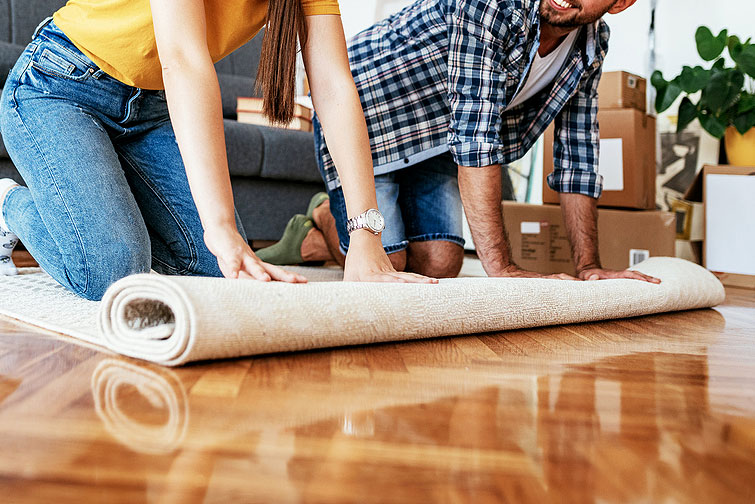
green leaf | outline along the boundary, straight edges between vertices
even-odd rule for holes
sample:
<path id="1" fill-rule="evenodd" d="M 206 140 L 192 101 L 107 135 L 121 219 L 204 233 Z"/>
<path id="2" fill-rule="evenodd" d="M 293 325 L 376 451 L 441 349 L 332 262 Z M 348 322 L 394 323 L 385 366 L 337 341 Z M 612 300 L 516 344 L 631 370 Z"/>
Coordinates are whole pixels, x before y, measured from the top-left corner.
<path id="1" fill-rule="evenodd" d="M 742 52 L 743 46 L 738 36 L 733 35 L 728 38 L 727 46 L 729 53 L 733 60 L 736 60 L 737 56 Z"/>
<path id="2" fill-rule="evenodd" d="M 714 74 L 718 73 L 725 70 L 725 64 L 726 62 L 724 58 L 719 58 L 713 65 L 710 71 Z"/>
<path id="3" fill-rule="evenodd" d="M 679 96 L 682 93 L 682 89 L 679 83 L 679 78 L 677 78 L 667 83 L 669 84 L 662 90 L 659 89 L 656 99 L 656 109 L 658 113 L 663 112 L 669 108 Z"/>
<path id="4" fill-rule="evenodd" d="M 726 46 L 728 39 L 727 34 L 727 30 L 723 30 L 719 35 L 714 37 L 710 29 L 704 26 L 702 26 L 697 29 L 695 36 L 698 52 L 705 61 L 711 61 L 720 56 Z"/>
<path id="5" fill-rule="evenodd" d="M 711 76 L 711 72 L 702 68 L 700 65 L 693 68 L 685 65 L 680 76 L 680 85 L 684 92 L 691 94 L 699 91 L 704 88 Z"/>
<path id="6" fill-rule="evenodd" d="M 715 116 L 711 114 L 706 114 L 699 117 L 702 127 L 709 133 L 716 138 L 720 139 L 725 135 L 726 125 Z"/>
<path id="7" fill-rule="evenodd" d="M 713 75 L 703 91 L 704 95 L 701 99 L 705 105 L 715 114 L 719 114 L 734 104 L 738 97 L 744 84 L 744 76 L 741 71 L 729 69 Z"/>
<path id="8" fill-rule="evenodd" d="M 668 86 L 668 82 L 664 79 L 661 71 L 655 70 L 651 76 L 651 83 L 657 90 L 664 89 Z"/>
<path id="9" fill-rule="evenodd" d="M 740 115 L 734 119 L 733 124 L 739 133 L 743 135 L 747 133 L 751 128 L 755 127 L 755 111 L 751 111 Z"/>
<path id="10" fill-rule="evenodd" d="M 755 78 L 755 45 L 746 45 L 737 56 L 733 58 L 740 69 L 751 77 Z"/>
<path id="11" fill-rule="evenodd" d="M 738 104 L 737 113 L 742 114 L 750 111 L 755 109 L 755 95 L 747 93 L 741 93 L 740 100 Z"/>
<path id="12" fill-rule="evenodd" d="M 697 116 L 697 106 L 686 96 L 681 102 L 678 113 L 677 132 L 683 131 Z"/>

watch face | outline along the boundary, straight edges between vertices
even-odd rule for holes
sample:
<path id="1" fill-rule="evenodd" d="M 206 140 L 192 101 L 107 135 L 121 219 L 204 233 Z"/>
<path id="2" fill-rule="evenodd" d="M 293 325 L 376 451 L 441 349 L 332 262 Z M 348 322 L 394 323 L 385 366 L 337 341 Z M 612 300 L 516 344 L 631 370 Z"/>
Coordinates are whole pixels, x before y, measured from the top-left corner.
<path id="1" fill-rule="evenodd" d="M 384 228 L 384 219 L 381 213 L 377 210 L 371 209 L 366 214 L 366 223 L 369 228 L 376 232 L 381 232 Z"/>

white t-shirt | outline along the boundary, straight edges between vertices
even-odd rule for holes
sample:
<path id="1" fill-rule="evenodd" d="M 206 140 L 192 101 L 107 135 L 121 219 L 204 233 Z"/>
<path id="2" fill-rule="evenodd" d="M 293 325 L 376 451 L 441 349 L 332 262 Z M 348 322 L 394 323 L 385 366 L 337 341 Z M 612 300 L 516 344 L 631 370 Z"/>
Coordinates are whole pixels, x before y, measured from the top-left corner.
<path id="1" fill-rule="evenodd" d="M 528 76 L 523 86 L 515 96 L 511 103 L 507 106 L 506 110 L 513 108 L 521 104 L 551 84 L 556 77 L 563 64 L 570 54 L 575 41 L 580 30 L 573 30 L 554 50 L 544 57 L 540 57 L 539 52 L 535 57 Z"/>

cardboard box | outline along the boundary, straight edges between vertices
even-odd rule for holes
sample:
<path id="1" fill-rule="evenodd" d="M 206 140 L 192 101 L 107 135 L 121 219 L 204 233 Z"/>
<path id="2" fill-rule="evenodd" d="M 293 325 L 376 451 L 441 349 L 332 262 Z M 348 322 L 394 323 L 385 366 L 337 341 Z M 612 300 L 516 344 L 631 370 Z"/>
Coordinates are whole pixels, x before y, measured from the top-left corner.
<path id="1" fill-rule="evenodd" d="M 702 172 L 702 182 L 704 213 L 703 265 L 718 275 L 724 285 L 735 287 L 755 288 L 755 167 L 705 166 Z"/>
<path id="2" fill-rule="evenodd" d="M 603 267 L 620 270 L 625 269 L 652 256 L 675 256 L 676 219 L 674 213 L 658 211 L 641 212 L 621 210 L 599 209 L 598 224 L 599 253 Z M 514 261 L 522 268 L 543 273 L 562 273 L 575 274 L 569 243 L 562 217 L 560 205 L 537 205 L 509 202 L 503 202 L 504 221 L 509 237 Z"/>
<path id="3" fill-rule="evenodd" d="M 622 108 L 633 108 L 646 113 L 646 104 L 647 100 L 646 95 L 647 84 L 645 79 L 636 75 L 621 71 L 603 73 L 600 81 L 598 90 L 599 110 Z"/>
<path id="4" fill-rule="evenodd" d="M 601 136 L 599 170 L 604 182 L 603 192 L 597 206 L 606 207 L 644 209 L 655 209 L 656 169 L 655 159 L 656 153 L 655 118 L 634 109 L 613 109 L 598 112 Z M 546 130 L 544 138 L 543 203 L 559 204 L 559 195 L 547 185 L 547 176 L 553 172 L 553 125 Z"/>

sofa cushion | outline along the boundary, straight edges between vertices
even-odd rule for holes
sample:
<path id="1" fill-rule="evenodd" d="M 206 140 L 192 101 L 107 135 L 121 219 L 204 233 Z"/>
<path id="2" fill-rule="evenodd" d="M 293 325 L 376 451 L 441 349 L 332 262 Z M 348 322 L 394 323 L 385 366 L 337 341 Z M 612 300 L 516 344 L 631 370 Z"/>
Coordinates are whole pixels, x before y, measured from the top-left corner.
<path id="1" fill-rule="evenodd" d="M 263 30 L 250 41 L 221 60 L 217 62 L 215 66 L 218 73 L 237 75 L 254 79 L 256 75 L 257 69 L 259 62 L 264 30 Z"/>
<path id="2" fill-rule="evenodd" d="M 25 46 L 30 42 L 35 29 L 46 17 L 50 16 L 61 7 L 66 4 L 66 0 L 3 0 L 3 3 L 9 3 L 10 7 L 9 12 L 10 16 L 10 31 L 3 40 Z"/>
<path id="3" fill-rule="evenodd" d="M 4 86 L 5 81 L 10 71 L 23 51 L 24 50 L 24 46 L 9 43 L 0 41 L 0 89 Z"/>
<path id="4" fill-rule="evenodd" d="M 270 128 L 228 120 L 224 122 L 230 172 L 232 176 L 243 177 L 256 177 L 273 180 L 322 183 L 315 161 L 313 137 L 311 133 L 274 128 Z"/>

